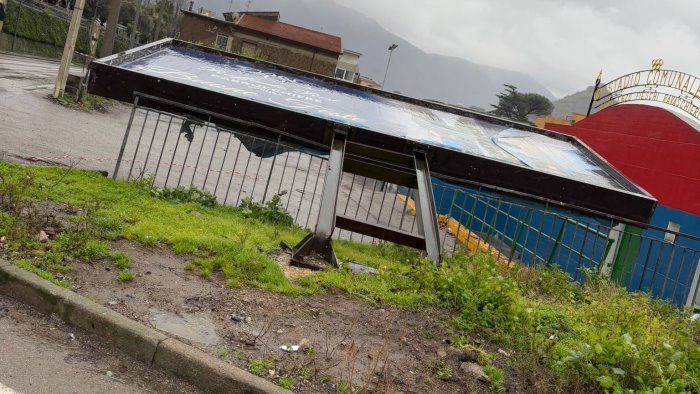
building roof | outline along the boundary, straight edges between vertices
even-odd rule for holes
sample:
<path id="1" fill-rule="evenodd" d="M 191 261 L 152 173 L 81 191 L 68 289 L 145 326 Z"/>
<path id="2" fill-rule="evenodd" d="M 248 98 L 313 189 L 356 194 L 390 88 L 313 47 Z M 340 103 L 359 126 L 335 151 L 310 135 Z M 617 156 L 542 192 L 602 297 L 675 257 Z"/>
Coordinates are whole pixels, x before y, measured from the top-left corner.
<path id="1" fill-rule="evenodd" d="M 230 22 L 234 22 L 234 19 L 241 17 L 246 14 L 249 15 L 269 20 L 278 21 L 280 20 L 280 12 L 276 11 L 240 11 L 236 12 L 223 12 L 224 19 Z"/>
<path id="2" fill-rule="evenodd" d="M 381 89 L 381 85 L 376 82 L 370 78 L 360 75 L 358 75 L 358 84 L 369 87 L 379 89 Z"/>
<path id="3" fill-rule="evenodd" d="M 222 24 L 233 25 L 233 24 L 224 20 L 217 18 L 214 16 L 210 16 L 194 11 L 182 10 L 179 12 L 181 12 L 186 15 L 197 17 L 210 20 L 214 22 L 220 23 Z"/>
<path id="4" fill-rule="evenodd" d="M 281 22 L 275 22 L 246 14 L 241 19 L 237 25 L 241 27 L 261 33 L 321 49 L 337 54 L 342 54 L 341 38 L 339 37 L 312 30 Z"/>
<path id="5" fill-rule="evenodd" d="M 343 47 L 342 52 L 345 53 L 358 56 L 359 58 L 362 54 L 362 53 L 345 48 L 344 49 Z"/>

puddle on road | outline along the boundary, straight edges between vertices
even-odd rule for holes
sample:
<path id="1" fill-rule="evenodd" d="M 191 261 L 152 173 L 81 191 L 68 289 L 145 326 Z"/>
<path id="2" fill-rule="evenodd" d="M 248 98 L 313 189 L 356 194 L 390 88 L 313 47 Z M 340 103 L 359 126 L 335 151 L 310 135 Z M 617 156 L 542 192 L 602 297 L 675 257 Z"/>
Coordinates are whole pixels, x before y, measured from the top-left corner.
<path id="1" fill-rule="evenodd" d="M 151 310 L 151 321 L 157 329 L 193 341 L 199 342 L 208 345 L 215 345 L 219 340 L 214 323 L 209 319 L 205 317 L 200 317 L 185 313 L 179 314 L 168 313 L 156 310 Z"/>

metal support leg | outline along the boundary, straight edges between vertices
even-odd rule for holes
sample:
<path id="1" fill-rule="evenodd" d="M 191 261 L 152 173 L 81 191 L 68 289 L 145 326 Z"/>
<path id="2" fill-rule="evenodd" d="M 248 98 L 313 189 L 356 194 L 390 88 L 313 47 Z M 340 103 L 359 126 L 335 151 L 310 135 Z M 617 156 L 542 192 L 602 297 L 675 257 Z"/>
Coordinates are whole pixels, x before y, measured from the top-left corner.
<path id="1" fill-rule="evenodd" d="M 308 236 L 295 247 L 292 258 L 292 264 L 309 268 L 319 268 L 305 262 L 303 258 L 311 253 L 316 252 L 332 265 L 337 267 L 338 263 L 333 250 L 331 237 L 335 227 L 337 198 L 341 182 L 346 140 L 346 133 L 342 130 L 334 129 L 327 170 L 322 192 L 318 219 L 315 233 Z"/>
<path id="2" fill-rule="evenodd" d="M 426 250 L 428 259 L 436 263 L 440 262 L 440 248 L 438 224 L 430 175 L 429 167 L 427 162 L 425 153 L 421 151 L 414 151 L 414 157 L 417 180 L 417 194 L 415 199 L 416 215 L 419 233 L 424 237 Z"/>
<path id="3" fill-rule="evenodd" d="M 112 177 L 113 180 L 116 180 L 118 175 L 119 170 L 124 153 L 132 125 L 135 113 L 138 106 L 139 96 L 136 96 L 133 104 L 128 123 L 123 139 L 120 150 L 115 167 Z"/>

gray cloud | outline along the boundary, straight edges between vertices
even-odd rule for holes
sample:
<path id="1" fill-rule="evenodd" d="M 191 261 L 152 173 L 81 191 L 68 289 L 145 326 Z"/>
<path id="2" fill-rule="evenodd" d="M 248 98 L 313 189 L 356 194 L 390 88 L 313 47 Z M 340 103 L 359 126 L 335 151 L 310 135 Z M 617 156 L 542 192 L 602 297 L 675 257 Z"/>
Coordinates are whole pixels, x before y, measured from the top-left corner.
<path id="1" fill-rule="evenodd" d="M 637 0 L 536 0 L 438 0 L 430 1 L 404 0 L 352 0 L 341 3 L 374 19 L 388 30 L 406 39 L 427 52 L 466 58 L 477 63 L 525 72 L 536 78 L 558 96 L 568 94 L 592 84 L 599 70 L 603 69 L 604 79 L 610 79 L 632 71 L 647 68 L 652 58 L 665 58 L 665 67 L 700 75 L 700 30 L 697 26 L 697 17 L 700 13 L 700 0 L 686 0 L 643 1 Z"/>

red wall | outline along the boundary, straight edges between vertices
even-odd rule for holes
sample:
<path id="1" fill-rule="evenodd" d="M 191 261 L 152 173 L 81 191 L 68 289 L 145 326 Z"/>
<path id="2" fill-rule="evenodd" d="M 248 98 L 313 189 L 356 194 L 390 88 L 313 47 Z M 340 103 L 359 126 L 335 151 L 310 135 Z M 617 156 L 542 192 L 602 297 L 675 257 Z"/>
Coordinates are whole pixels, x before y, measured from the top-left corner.
<path id="1" fill-rule="evenodd" d="M 663 205 L 696 215 L 700 215 L 700 132 L 667 110 L 652 106 L 633 104 L 625 104 L 607 108 L 571 126 L 546 124 L 544 128 L 577 137 L 603 157 L 629 178 L 653 195 Z"/>

